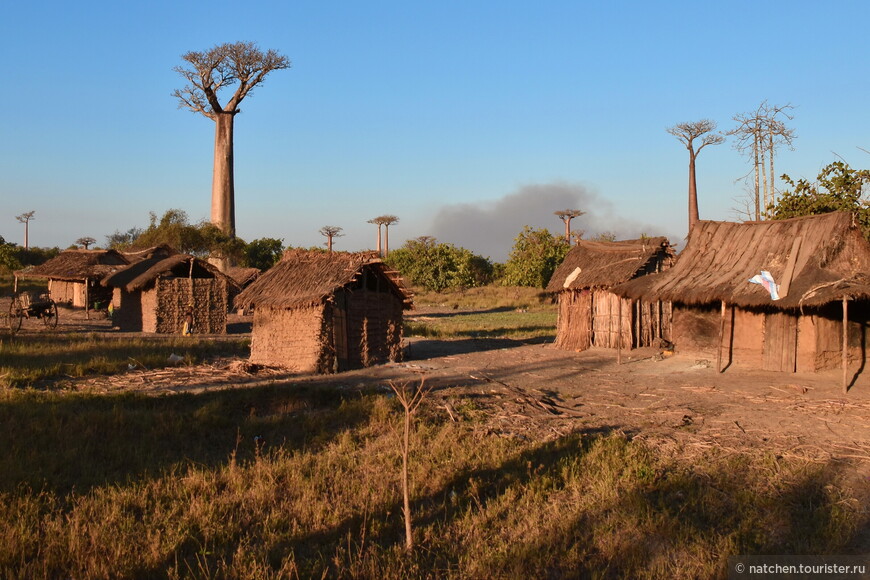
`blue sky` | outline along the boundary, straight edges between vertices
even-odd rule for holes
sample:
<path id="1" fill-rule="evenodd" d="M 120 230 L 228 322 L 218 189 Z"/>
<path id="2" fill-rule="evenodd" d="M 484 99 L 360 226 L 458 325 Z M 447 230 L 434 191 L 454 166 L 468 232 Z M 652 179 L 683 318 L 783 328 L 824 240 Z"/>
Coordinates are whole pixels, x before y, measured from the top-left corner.
<path id="1" fill-rule="evenodd" d="M 577 207 L 589 212 L 574 224 L 591 234 L 609 230 L 623 237 L 662 234 L 681 244 L 686 232 L 687 151 L 664 128 L 679 122 L 711 118 L 725 131 L 733 126 L 732 116 L 755 109 L 763 101 L 794 105 L 795 150 L 780 153 L 776 172 L 810 178 L 839 154 L 855 167 L 870 167 L 870 133 L 867 23 L 870 3 L 841 2 L 826 8 L 817 2 L 453 2 L 157 2 L 6 3 L 0 29 L 4 113 L 0 119 L 0 236 L 22 244 L 23 228 L 13 216 L 35 209 L 31 245 L 65 247 L 83 235 L 103 243 L 108 233 L 148 224 L 148 214 L 179 207 L 195 221 L 209 217 L 213 122 L 178 107 L 170 92 L 184 84 L 172 67 L 182 64 L 181 54 L 226 42 L 251 41 L 289 56 L 293 68 L 275 72 L 242 103 L 235 129 L 237 231 L 245 240 L 275 236 L 294 246 L 321 244 L 320 226 L 341 225 L 347 235 L 337 241 L 337 249 L 359 250 L 375 245 L 375 229 L 366 220 L 388 212 L 401 218 L 390 230 L 392 248 L 418 235 L 432 235 L 502 261 L 523 224 L 562 231 L 554 210 Z M 748 162 L 727 144 L 703 150 L 697 163 L 701 219 L 733 219 Z"/>

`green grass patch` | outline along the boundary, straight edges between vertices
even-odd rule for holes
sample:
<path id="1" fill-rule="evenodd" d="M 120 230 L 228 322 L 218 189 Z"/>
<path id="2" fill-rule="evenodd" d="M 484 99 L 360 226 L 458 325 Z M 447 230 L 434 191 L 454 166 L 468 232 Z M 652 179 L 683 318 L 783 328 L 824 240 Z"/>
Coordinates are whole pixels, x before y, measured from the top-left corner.
<path id="1" fill-rule="evenodd" d="M 536 310 L 501 310 L 478 312 L 470 312 L 456 311 L 445 313 L 406 316 L 404 329 L 407 336 L 438 338 L 506 338 L 523 339 L 554 336 L 557 316 L 555 309 L 542 307 Z"/>
<path id="2" fill-rule="evenodd" d="M 487 435 L 470 422 L 444 422 L 439 414 L 423 412 L 413 437 L 411 463 L 412 503 L 417 550 L 404 553 L 400 492 L 400 413 L 395 400 L 385 395 L 295 385 L 168 397 L 102 396 L 7 390 L 0 401 L 0 438 L 9 443 L 0 458 L 0 578 L 200 577 L 255 578 L 330 577 L 358 578 L 725 577 L 728 555 L 762 553 L 846 553 L 864 521 L 836 467 L 759 453 L 745 455 L 713 451 L 686 459 L 617 433 L 575 433 L 546 443 Z"/>
<path id="3" fill-rule="evenodd" d="M 492 285 L 459 290 L 436 292 L 431 292 L 415 288 L 414 305 L 421 308 L 434 307 L 445 307 L 454 309 L 473 310 L 506 309 L 530 309 L 554 304 L 554 297 L 538 288 L 498 286 Z"/>
<path id="4" fill-rule="evenodd" d="M 49 334 L 22 335 L 0 338 L 0 385 L 15 387 L 37 386 L 42 380 L 69 377 L 79 377 L 95 374 L 113 374 L 126 371 L 131 367 L 140 368 L 158 368 L 170 365 L 169 356 L 173 354 L 184 357 L 184 364 L 194 364 L 216 356 L 247 356 L 249 352 L 249 339 L 225 339 L 209 340 L 196 337 L 160 336 L 135 338 L 117 337 L 95 333 L 53 333 Z"/>

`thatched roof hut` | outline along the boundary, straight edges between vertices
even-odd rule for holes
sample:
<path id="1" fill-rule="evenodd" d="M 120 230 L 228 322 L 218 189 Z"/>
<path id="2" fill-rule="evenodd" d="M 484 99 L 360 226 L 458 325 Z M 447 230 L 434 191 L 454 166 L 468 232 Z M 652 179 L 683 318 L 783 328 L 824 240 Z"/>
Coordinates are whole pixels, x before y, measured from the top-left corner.
<path id="1" fill-rule="evenodd" d="M 374 253 L 354 253 L 293 250 L 285 253 L 282 260 L 262 275 L 235 299 L 236 308 L 254 308 L 251 360 L 256 363 L 290 368 L 304 372 L 333 372 L 397 359 L 401 356 L 402 310 L 411 307 L 411 294 L 405 287 L 398 273 L 391 270 Z"/>
<path id="2" fill-rule="evenodd" d="M 70 249 L 62 252 L 55 257 L 38 266 L 16 272 L 17 277 L 23 276 L 47 278 L 49 282 L 48 287 L 51 298 L 59 303 L 65 303 L 75 307 L 92 307 L 97 301 L 107 305 L 111 294 L 100 287 L 98 283 L 104 277 L 128 265 L 129 261 L 120 253 L 114 250 L 98 250 Z"/>
<path id="3" fill-rule="evenodd" d="M 637 277 L 663 270 L 671 266 L 674 252 L 665 236 L 612 242 L 579 240 L 553 274 L 546 290 L 558 294 L 559 304 L 556 345 L 559 349 L 584 350 L 592 346 L 627 348 L 647 346 L 669 335 L 667 305 L 663 314 L 662 304 L 641 301 L 622 300 L 610 291 L 612 287 Z"/>
<path id="4" fill-rule="evenodd" d="M 729 360 L 738 359 L 773 370 L 816 370 L 836 364 L 839 350 L 863 361 L 867 357 L 863 348 L 870 296 L 870 246 L 849 213 L 835 213 L 784 220 L 743 223 L 700 221 L 691 232 L 686 247 L 670 271 L 621 284 L 614 291 L 627 298 L 671 301 L 675 303 L 674 324 L 675 342 L 694 348 L 722 351 L 722 341 L 729 342 Z M 768 272 L 777 288 L 779 298 L 763 285 L 749 282 L 763 271 Z M 836 347 L 840 336 L 848 338 L 848 348 Z"/>
<path id="5" fill-rule="evenodd" d="M 113 289 L 113 321 L 121 330 L 163 333 L 189 332 L 213 334 L 226 332 L 227 290 L 227 278 L 217 268 L 202 260 L 188 254 L 173 254 L 166 257 L 164 252 L 153 252 L 151 256 L 143 258 L 108 276 L 101 281 L 102 285 Z"/>

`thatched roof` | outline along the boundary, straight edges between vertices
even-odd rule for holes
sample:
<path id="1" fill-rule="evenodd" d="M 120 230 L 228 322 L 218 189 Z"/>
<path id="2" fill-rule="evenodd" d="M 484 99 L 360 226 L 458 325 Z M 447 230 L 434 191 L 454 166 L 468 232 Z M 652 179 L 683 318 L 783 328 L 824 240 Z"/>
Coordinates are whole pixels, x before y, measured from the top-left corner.
<path id="1" fill-rule="evenodd" d="M 157 256 L 140 260 L 108 276 L 101 281 L 102 286 L 117 287 L 130 292 L 142 289 L 152 283 L 160 276 L 189 277 L 192 269 L 192 278 L 215 278 L 224 276 L 217 268 L 206 262 L 188 254 L 177 254 L 165 257 L 159 254 Z"/>
<path id="2" fill-rule="evenodd" d="M 262 272 L 259 268 L 237 267 L 231 267 L 227 269 L 226 275 L 230 277 L 240 288 L 244 288 L 258 278 Z"/>
<path id="3" fill-rule="evenodd" d="M 664 273 L 647 276 L 620 285 L 613 291 L 626 297 L 675 301 L 690 304 L 726 303 L 743 307 L 764 306 L 787 309 L 821 305 L 842 299 L 844 295 L 854 299 L 870 299 L 870 280 L 865 273 L 870 269 L 870 247 L 849 213 L 836 212 L 823 215 L 772 221 L 738 223 L 728 222 L 700 221 L 691 231 L 686 247 L 679 255 L 675 265 Z M 780 288 L 780 300 L 774 301 L 764 287 L 748 281 L 763 270 L 769 271 Z"/>
<path id="4" fill-rule="evenodd" d="M 40 265 L 15 273 L 22 275 L 47 278 L 66 281 L 83 281 L 87 279 L 99 279 L 125 266 L 129 263 L 123 255 L 114 250 L 96 250 L 70 249 L 62 252 L 57 256 Z"/>
<path id="5" fill-rule="evenodd" d="M 126 250 L 122 252 L 131 264 L 132 263 L 148 259 L 156 258 L 158 257 L 165 258 L 179 253 L 179 252 L 167 244 L 162 244 L 138 250 Z"/>
<path id="6" fill-rule="evenodd" d="M 549 293 L 572 289 L 611 287 L 631 279 L 643 273 L 649 264 L 660 254 L 670 258 L 674 253 L 666 237 L 654 237 L 640 239 L 611 242 L 579 240 L 553 274 L 546 289 Z"/>
<path id="7" fill-rule="evenodd" d="M 358 279 L 366 267 L 382 274 L 391 283 L 393 292 L 403 301 L 406 307 L 410 307 L 412 295 L 405 287 L 399 273 L 390 269 L 373 252 L 359 253 L 335 252 L 331 253 L 301 250 L 286 251 L 280 262 L 268 270 L 236 297 L 235 306 L 239 308 L 264 307 L 287 309 L 324 302 L 337 290 Z"/>

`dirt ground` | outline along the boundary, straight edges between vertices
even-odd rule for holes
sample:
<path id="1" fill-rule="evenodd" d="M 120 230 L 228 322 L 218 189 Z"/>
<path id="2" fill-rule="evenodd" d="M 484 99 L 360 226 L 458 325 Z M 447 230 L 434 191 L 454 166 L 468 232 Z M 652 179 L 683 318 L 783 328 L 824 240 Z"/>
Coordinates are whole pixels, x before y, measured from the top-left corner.
<path id="1" fill-rule="evenodd" d="M 870 373 L 859 375 L 847 394 L 842 393 L 840 370 L 814 374 L 786 374 L 736 367 L 717 373 L 714 361 L 679 353 L 663 360 L 653 348 L 624 352 L 619 365 L 614 350 L 596 348 L 580 353 L 554 349 L 548 340 L 471 339 L 451 340 L 409 339 L 406 361 L 325 376 L 300 375 L 277 369 L 255 369 L 242 360 L 221 360 L 198 366 L 150 370 L 137 369 L 120 376 L 62 380 L 65 388 L 95 392 L 133 390 L 154 395 L 280 384 L 304 384 L 351 390 L 362 388 L 387 388 L 388 382 L 418 381 L 423 377 L 433 388 L 429 403 L 448 420 L 473 420 L 494 435 L 538 439 L 555 437 L 577 429 L 609 431 L 620 430 L 636 438 L 644 438 L 663 450 L 679 448 L 681 454 L 703 451 L 715 447 L 728 452 L 770 452 L 780 456 L 841 464 L 854 474 L 858 495 L 870 495 Z M 59 330 L 111 332 L 108 321 L 98 316 L 88 320 L 62 309 Z M 242 334 L 250 330 L 250 320 L 234 316 L 229 319 L 229 331 Z"/>

